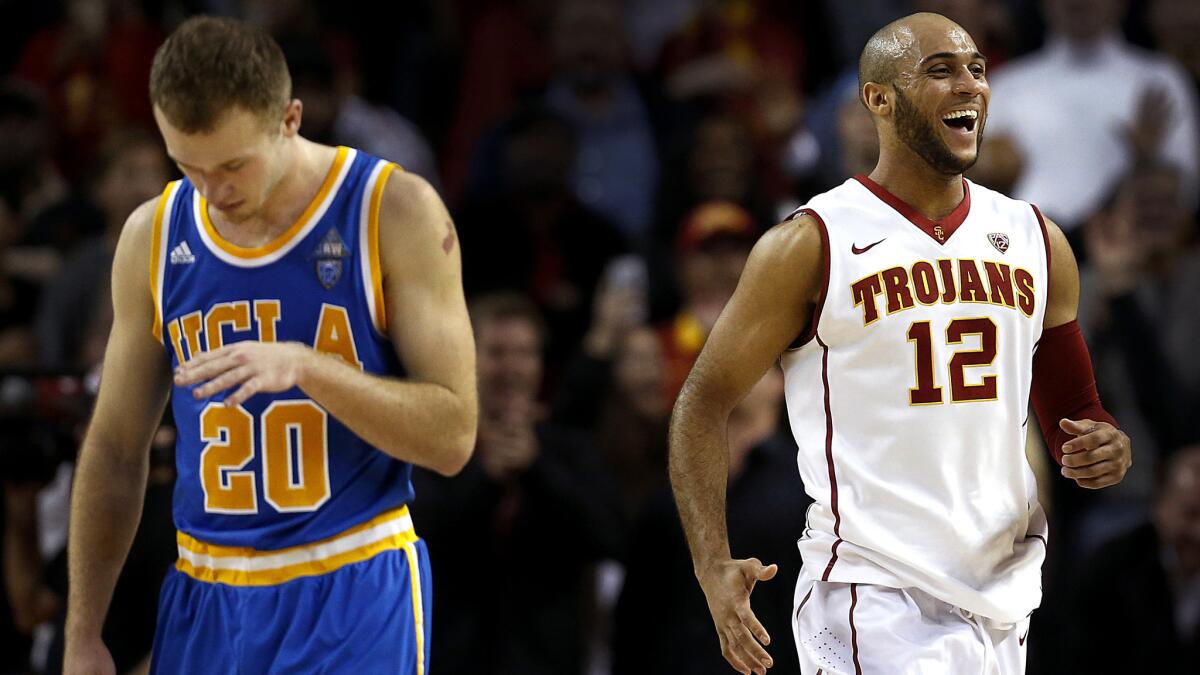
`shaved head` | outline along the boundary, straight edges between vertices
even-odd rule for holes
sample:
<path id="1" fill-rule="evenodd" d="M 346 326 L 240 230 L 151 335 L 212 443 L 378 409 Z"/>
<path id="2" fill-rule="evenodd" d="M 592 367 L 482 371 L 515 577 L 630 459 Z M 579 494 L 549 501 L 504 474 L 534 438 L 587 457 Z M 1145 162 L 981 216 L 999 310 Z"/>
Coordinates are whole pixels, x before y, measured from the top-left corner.
<path id="1" fill-rule="evenodd" d="M 866 83 L 893 84 L 906 67 L 913 68 L 921 58 L 916 49 L 920 37 L 932 30 L 938 34 L 957 33 L 954 37 L 971 43 L 974 50 L 974 44 L 967 32 L 958 24 L 939 14 L 925 12 L 905 16 L 886 25 L 871 36 L 861 52 L 858 69 L 859 100 L 863 98 L 863 88 Z"/>
<path id="2" fill-rule="evenodd" d="M 906 16 L 884 26 L 867 41 L 860 58 L 858 100 L 871 113 L 880 141 L 880 162 L 894 156 L 919 161 L 943 176 L 957 176 L 971 167 L 977 160 L 990 93 L 986 80 L 986 60 L 968 33 L 958 24 L 939 14 L 925 12 Z"/>

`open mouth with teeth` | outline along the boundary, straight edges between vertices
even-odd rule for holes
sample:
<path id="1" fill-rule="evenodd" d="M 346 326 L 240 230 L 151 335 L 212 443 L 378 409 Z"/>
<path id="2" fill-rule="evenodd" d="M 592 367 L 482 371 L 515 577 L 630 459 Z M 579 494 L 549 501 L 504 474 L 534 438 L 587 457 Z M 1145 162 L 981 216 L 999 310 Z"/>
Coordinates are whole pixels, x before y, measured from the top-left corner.
<path id="1" fill-rule="evenodd" d="M 942 117 L 942 123 L 953 129 L 969 132 L 973 132 L 975 128 L 978 117 L 978 111 L 974 110 L 966 110 L 962 111 L 955 111 L 948 113 Z"/>

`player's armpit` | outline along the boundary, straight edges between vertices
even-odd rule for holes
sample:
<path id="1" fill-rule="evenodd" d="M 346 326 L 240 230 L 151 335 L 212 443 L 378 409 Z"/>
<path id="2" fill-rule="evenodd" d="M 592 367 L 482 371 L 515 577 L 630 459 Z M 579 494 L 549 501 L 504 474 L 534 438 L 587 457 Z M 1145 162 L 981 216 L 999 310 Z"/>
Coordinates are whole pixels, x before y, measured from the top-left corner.
<path id="1" fill-rule="evenodd" d="M 1049 248 L 1050 264 L 1048 296 L 1043 325 L 1045 329 L 1063 325 L 1075 319 L 1077 314 L 1080 291 L 1078 266 L 1072 249 L 1062 230 L 1049 218 L 1041 216 L 1045 225 Z"/>

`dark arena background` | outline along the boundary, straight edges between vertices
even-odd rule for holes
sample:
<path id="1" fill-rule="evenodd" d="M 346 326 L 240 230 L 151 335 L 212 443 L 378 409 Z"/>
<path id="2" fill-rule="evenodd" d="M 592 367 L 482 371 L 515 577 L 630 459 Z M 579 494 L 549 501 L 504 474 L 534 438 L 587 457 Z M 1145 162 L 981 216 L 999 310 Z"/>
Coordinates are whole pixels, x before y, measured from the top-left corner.
<path id="1" fill-rule="evenodd" d="M 463 254 L 463 282 L 476 316 L 480 406 L 511 414 L 480 417 L 480 439 L 492 439 L 454 479 L 416 470 L 414 527 L 428 542 L 434 575 L 431 671 L 434 675 L 664 673 L 727 673 L 667 485 L 667 426 L 673 401 L 759 235 L 810 197 L 875 166 L 877 143 L 870 116 L 857 99 L 855 68 L 861 46 L 878 27 L 913 10 L 943 13 L 967 28 L 986 57 L 992 100 L 979 161 L 967 178 L 1037 205 L 1066 232 L 1081 266 L 1080 317 L 1105 405 L 1133 440 L 1136 462 L 1120 486 L 1090 492 L 1061 477 L 1035 432 L 1027 448 L 1052 525 L 1041 609 L 1032 617 L 1028 673 L 1200 673 L 1200 261 L 1196 206 L 1200 200 L 1200 1 L 1183 0 L 405 0 L 388 3 L 285 0 L 0 0 L 0 532 L 0 673 L 60 673 L 67 589 L 66 544 L 73 464 L 99 380 L 112 317 L 109 280 L 115 243 L 128 214 L 178 176 L 156 130 L 146 90 L 157 45 L 186 17 L 202 13 L 241 17 L 263 26 L 282 45 L 303 110 L 302 135 L 322 143 L 353 146 L 393 161 L 435 185 L 455 219 Z M 754 608 L 772 636 L 773 673 L 799 673 L 789 624 L 806 506 L 777 373 L 769 373 L 730 417 L 729 521 L 733 554 L 779 564 L 780 574 L 754 591 Z M 174 432 L 168 416 L 155 437 L 143 518 L 103 633 L 120 673 L 146 672 L 160 584 L 177 553 L 171 514 Z"/>

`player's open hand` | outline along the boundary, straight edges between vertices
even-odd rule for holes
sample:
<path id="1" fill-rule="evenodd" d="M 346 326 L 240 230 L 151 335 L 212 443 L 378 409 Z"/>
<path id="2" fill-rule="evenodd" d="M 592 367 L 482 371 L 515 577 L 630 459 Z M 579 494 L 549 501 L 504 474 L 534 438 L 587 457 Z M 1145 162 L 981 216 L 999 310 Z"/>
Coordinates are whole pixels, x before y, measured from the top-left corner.
<path id="1" fill-rule="evenodd" d="M 718 634 L 723 655 L 733 668 L 744 675 L 752 673 L 764 675 L 774 663 L 764 647 L 770 644 L 770 637 L 751 609 L 749 599 L 756 582 L 773 579 L 777 571 L 777 565 L 764 566 L 758 559 L 751 558 L 746 560 L 725 560 L 713 564 L 702 574 L 700 581 Z"/>
<path id="2" fill-rule="evenodd" d="M 1090 420 L 1075 420 L 1061 419 L 1059 428 L 1077 437 L 1063 444 L 1062 475 L 1075 481 L 1079 486 L 1090 489 L 1097 489 L 1117 484 L 1122 480 L 1132 463 L 1130 439 L 1125 433 L 1106 422 L 1094 422 Z"/>
<path id="3" fill-rule="evenodd" d="M 177 368 L 174 377 L 175 383 L 180 386 L 197 385 L 192 393 L 196 399 L 205 399 L 224 391 L 237 388 L 223 400 L 226 406 L 233 407 L 239 405 L 255 394 L 283 392 L 297 385 L 300 367 L 311 351 L 307 346 L 297 342 L 267 343 L 247 340 L 224 346 L 212 351 L 199 354 Z"/>

